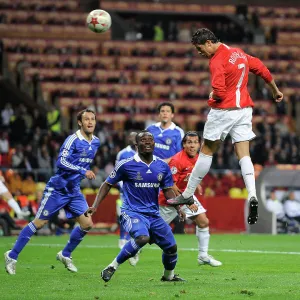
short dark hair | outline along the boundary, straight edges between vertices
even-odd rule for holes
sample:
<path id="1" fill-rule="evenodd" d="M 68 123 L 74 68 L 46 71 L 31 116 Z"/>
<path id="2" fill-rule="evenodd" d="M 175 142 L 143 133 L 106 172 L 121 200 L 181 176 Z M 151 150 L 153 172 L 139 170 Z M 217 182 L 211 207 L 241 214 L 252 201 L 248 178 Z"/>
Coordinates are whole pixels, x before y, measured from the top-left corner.
<path id="1" fill-rule="evenodd" d="M 85 112 L 89 112 L 94 114 L 96 118 L 96 113 L 92 110 L 88 108 L 87 108 L 83 110 L 82 110 L 79 112 L 78 112 L 77 116 L 77 120 L 80 121 L 82 121 L 82 116 Z"/>
<path id="2" fill-rule="evenodd" d="M 196 137 L 194 136 L 198 137 L 199 141 L 199 143 L 201 142 L 201 138 L 199 134 L 197 133 L 199 132 L 193 131 L 188 131 L 188 133 L 187 131 L 182 139 L 181 144 L 181 145 L 183 149 L 183 145 L 186 141 L 188 136 L 189 137 Z"/>
<path id="3" fill-rule="evenodd" d="M 200 28 L 193 34 L 191 42 L 193 45 L 197 45 L 198 44 L 203 45 L 205 44 L 207 40 L 209 40 L 213 43 L 215 43 L 219 42 L 219 40 L 215 35 L 213 32 L 206 28 Z"/>
<path id="4" fill-rule="evenodd" d="M 152 133 L 150 131 L 146 130 L 144 130 L 140 131 L 140 132 L 136 134 L 136 139 L 135 137 L 136 143 L 137 145 L 138 143 L 138 142 L 142 136 L 142 135 L 146 133 L 151 135 L 153 138 L 154 140 L 154 137 Z"/>
<path id="5" fill-rule="evenodd" d="M 77 121 L 81 121 L 82 123 L 82 116 L 85 112 L 89 112 L 94 114 L 96 119 L 96 113 L 92 110 L 88 108 L 85 109 L 80 111 L 77 115 Z"/>
<path id="6" fill-rule="evenodd" d="M 160 104 L 159 104 L 157 108 L 158 113 L 159 113 L 162 107 L 165 106 L 169 106 L 171 109 L 173 114 L 175 111 L 175 109 L 173 104 L 169 102 L 164 102 Z"/>

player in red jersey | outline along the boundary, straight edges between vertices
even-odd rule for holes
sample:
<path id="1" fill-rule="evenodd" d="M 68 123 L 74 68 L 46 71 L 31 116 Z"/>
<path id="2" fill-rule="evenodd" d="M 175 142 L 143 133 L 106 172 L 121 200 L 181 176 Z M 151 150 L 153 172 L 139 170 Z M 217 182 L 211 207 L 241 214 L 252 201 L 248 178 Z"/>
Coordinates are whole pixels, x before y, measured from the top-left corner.
<path id="1" fill-rule="evenodd" d="M 184 136 L 182 142 L 182 150 L 172 157 L 169 163 L 173 176 L 174 186 L 174 190 L 178 195 L 185 189 L 190 175 L 194 167 L 197 160 L 200 147 L 200 138 L 196 131 L 189 131 Z M 208 264 L 215 267 L 223 265 L 220 261 L 218 261 L 208 254 L 208 248 L 210 236 L 208 227 L 209 221 L 205 213 L 206 211 L 194 195 L 195 203 L 190 206 L 184 205 L 180 208 L 187 218 L 191 219 L 196 225 L 196 235 L 198 239 L 199 250 L 198 259 L 198 263 L 201 265 Z M 173 207 L 168 205 L 165 196 L 161 190 L 159 196 L 160 216 L 169 224 L 177 215 L 177 210 Z"/>
<path id="2" fill-rule="evenodd" d="M 230 134 L 241 169 L 242 174 L 248 194 L 249 209 L 248 224 L 256 224 L 258 217 L 258 204 L 255 185 L 254 168 L 250 156 L 249 143 L 255 136 L 252 130 L 252 112 L 253 102 L 247 89 L 248 77 L 248 73 L 251 72 L 263 78 L 272 91 L 273 97 L 277 103 L 283 100 L 283 95 L 278 88 L 269 71 L 265 65 L 258 59 L 247 54 L 242 50 L 238 48 L 232 48 L 220 42 L 212 32 L 204 27 L 195 32 L 192 38 L 192 43 L 196 48 L 198 53 L 211 60 L 209 64 L 213 91 L 210 93 L 208 104 L 211 107 L 204 130 L 204 142 L 201 148 L 201 152 L 189 180 L 187 187 L 183 193 L 174 199 L 169 199 L 167 203 L 175 205 L 193 202 L 193 195 L 197 186 L 208 172 L 211 166 L 213 154 L 217 151 L 220 142 L 224 140 L 228 133 Z"/>

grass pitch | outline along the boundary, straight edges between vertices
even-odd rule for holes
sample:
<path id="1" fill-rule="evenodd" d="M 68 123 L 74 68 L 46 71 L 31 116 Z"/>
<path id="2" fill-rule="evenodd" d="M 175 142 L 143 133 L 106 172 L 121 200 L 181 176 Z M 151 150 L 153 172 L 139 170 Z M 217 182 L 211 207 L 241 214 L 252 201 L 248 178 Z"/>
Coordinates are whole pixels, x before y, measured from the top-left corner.
<path id="1" fill-rule="evenodd" d="M 67 271 L 61 263 L 55 260 L 56 253 L 63 248 L 69 236 L 53 237 L 33 237 L 20 256 L 17 265 L 17 275 L 11 276 L 5 273 L 3 255 L 1 260 L 0 287 L 0 299 L 4 300 L 9 299 L 17 300 L 26 299 L 93 299 L 201 299 L 220 299 L 224 300 L 245 299 L 300 299 L 299 279 L 300 275 L 300 259 L 299 236 L 282 235 L 278 236 L 262 235 L 212 235 L 210 244 L 211 254 L 224 263 L 222 267 L 197 266 L 197 241 L 195 235 L 177 235 L 176 239 L 179 247 L 179 258 L 176 270 L 187 282 L 179 283 L 160 282 L 163 268 L 161 261 L 161 251 L 155 246 L 146 246 L 141 255 L 141 259 L 136 267 L 132 267 L 126 262 L 119 268 L 110 282 L 105 284 L 100 278 L 100 271 L 112 261 L 119 251 L 117 247 L 118 236 L 87 236 L 73 254 L 74 262 L 79 271 L 75 274 Z M 3 253 L 13 245 L 15 238 L 0 238 L 0 252 Z"/>

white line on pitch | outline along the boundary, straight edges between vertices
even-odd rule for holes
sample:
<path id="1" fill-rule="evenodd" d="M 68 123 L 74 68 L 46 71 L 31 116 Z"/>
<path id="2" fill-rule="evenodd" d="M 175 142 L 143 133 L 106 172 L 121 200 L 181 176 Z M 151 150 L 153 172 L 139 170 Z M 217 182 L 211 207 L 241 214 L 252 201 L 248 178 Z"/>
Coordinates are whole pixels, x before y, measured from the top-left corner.
<path id="1" fill-rule="evenodd" d="M 214 252 L 220 252 L 241 253 L 248 253 L 269 254 L 279 254 L 296 255 L 300 255 L 300 252 L 296 252 L 278 251 L 255 250 L 249 250 L 229 249 L 209 249 L 209 251 Z M 114 248 L 118 248 L 117 246 L 103 245 L 87 245 L 83 244 L 78 247 L 85 248 L 97 248 L 99 249 L 104 248 L 102 249 L 108 248 L 112 249 Z M 28 246 L 50 247 L 63 247 L 66 245 L 64 244 L 43 244 L 29 243 Z M 196 248 L 179 248 L 180 251 L 198 251 L 198 249 Z M 153 247 L 148 247 L 145 249 L 156 250 L 161 250 L 157 247 L 155 247 L 151 246 Z"/>

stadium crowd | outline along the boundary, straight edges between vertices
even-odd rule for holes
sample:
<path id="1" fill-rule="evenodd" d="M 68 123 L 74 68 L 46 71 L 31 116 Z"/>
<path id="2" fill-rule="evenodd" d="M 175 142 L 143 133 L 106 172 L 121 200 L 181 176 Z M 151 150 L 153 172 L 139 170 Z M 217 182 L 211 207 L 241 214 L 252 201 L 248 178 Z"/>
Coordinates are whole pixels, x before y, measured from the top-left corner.
<path id="1" fill-rule="evenodd" d="M 25 106 L 21 104 L 15 107 L 8 103 L 1 111 L 1 120 L 0 151 L 2 166 L 9 168 L 24 170 L 30 172 L 35 169 L 40 169 L 38 179 L 44 181 L 48 179 L 52 171 L 55 171 L 55 163 L 58 151 L 62 142 L 69 132 L 61 132 L 60 125 L 54 128 L 49 119 L 52 113 L 48 113 L 47 117 L 35 110 L 31 114 Z M 262 166 L 279 164 L 296 164 L 300 162 L 300 150 L 299 138 L 294 129 L 289 122 L 289 118 L 279 118 L 273 123 L 266 123 L 262 117 L 261 122 L 256 123 L 254 130 L 256 133 L 257 137 L 251 144 L 251 151 L 252 159 L 254 163 Z M 100 138 L 101 144 L 101 148 L 95 159 L 95 166 L 102 170 L 105 170 L 105 174 L 109 174 L 114 164 L 118 152 L 126 146 L 126 131 L 114 131 L 110 122 L 98 122 L 96 130 L 96 135 Z M 214 159 L 213 166 L 214 170 L 235 169 L 239 168 L 238 161 L 232 153 L 232 145 L 228 138 L 222 145 Z M 126 127 L 127 131 L 134 130 L 140 130 L 146 127 L 145 122 L 134 122 L 132 121 L 127 123 Z M 204 127 L 204 122 L 200 121 L 197 125 L 198 132 L 202 132 Z M 229 189 L 222 184 L 223 193 L 227 193 Z M 80 106 L 74 109 L 73 115 L 83 107 Z M 55 123 L 60 124 L 59 114 Z M 236 187 L 241 187 L 242 182 Z M 207 114 L 207 108 L 203 113 Z M 96 112 L 96 107 L 92 107 Z M 260 112 L 263 117 L 264 113 Z M 53 112 L 57 109 L 53 108 Z"/>
<path id="2" fill-rule="evenodd" d="M 251 157 L 258 170 L 265 166 L 280 164 L 300 164 L 300 141 L 295 129 L 296 111 L 296 104 L 300 99 L 299 93 L 295 92 L 300 87 L 299 72 L 299 50 L 279 45 L 278 37 L 279 31 L 292 32 L 298 29 L 292 25 L 283 26 L 279 24 L 266 28 L 266 44 L 278 44 L 274 47 L 259 45 L 249 45 L 253 37 L 231 23 L 202 24 L 191 22 L 169 23 L 167 28 L 162 28 L 160 23 L 146 24 L 131 21 L 135 25 L 131 28 L 136 34 L 141 32 L 143 40 L 154 41 L 149 44 L 141 42 L 137 43 L 109 41 L 100 45 L 96 40 L 81 43 L 74 41 L 47 41 L 31 39 L 3 39 L 3 48 L 7 55 L 10 68 L 16 75 L 16 82 L 19 88 L 25 82 L 30 84 L 33 98 L 36 102 L 40 91 L 49 96 L 44 97 L 50 108 L 47 116 L 36 109 L 31 111 L 22 104 L 16 105 L 0 103 L 0 160 L 7 187 L 19 200 L 40 199 L 40 187 L 36 182 L 46 182 L 56 169 L 55 164 L 59 149 L 66 136 L 77 127 L 74 117 L 78 111 L 87 105 L 98 113 L 122 113 L 127 117 L 118 130 L 112 121 L 98 121 L 95 133 L 100 139 L 101 147 L 95 158 L 93 170 L 96 175 L 96 181 L 82 180 L 82 189 L 97 189 L 113 168 L 117 153 L 127 145 L 128 132 L 142 130 L 155 120 L 156 102 L 148 99 L 167 100 L 173 102 L 192 103 L 179 106 L 173 120 L 185 129 L 189 129 L 175 119 L 183 116 L 187 119 L 192 115 L 199 116 L 194 129 L 202 133 L 208 108 L 197 104 L 208 98 L 210 91 L 210 83 L 207 63 L 188 45 L 183 43 L 175 43 L 165 47 L 163 41 L 174 42 L 189 42 L 193 31 L 200 25 L 211 26 L 221 40 L 236 43 L 246 43 L 242 48 L 248 53 L 258 57 L 265 61 L 270 71 L 276 75 L 276 81 L 290 103 L 290 113 L 286 102 L 276 105 L 270 102 L 271 94 L 261 81 L 251 78 L 249 84 L 251 94 L 258 104 L 254 109 L 255 122 L 253 124 L 257 138 L 251 142 Z M 82 26 L 82 13 L 78 12 L 76 1 L 61 5 L 56 3 L 43 5 L 42 1 L 29 5 L 19 2 L 14 5 L 8 0 L 0 4 L 0 23 L 8 25 L 29 24 L 65 25 Z M 240 190 L 239 196 L 243 195 L 244 185 L 241 175 L 228 169 L 239 170 L 238 161 L 233 153 L 231 141 L 227 139 L 221 146 L 214 158 L 211 173 L 203 180 L 204 195 L 235 195 L 236 190 Z M 245 18 L 255 27 L 263 27 L 267 18 L 278 17 L 277 11 L 253 10 L 236 14 L 241 18 Z M 62 124 L 65 117 L 59 107 L 64 108 L 64 97 L 80 99 L 76 104 L 66 108 L 70 120 L 66 127 Z M 71 11 L 68 17 L 63 20 L 49 12 L 65 13 Z M 153 120 L 135 118 L 143 114 L 152 114 Z M 123 99 L 135 99 L 134 105 L 122 104 Z M 107 103 L 102 106 L 96 105 L 99 98 L 108 99 Z M 298 14 L 283 14 L 294 19 Z M 80 90 L 80 84 L 89 84 L 83 87 L 84 93 Z M 50 13 L 43 20 L 43 12 Z M 128 40 L 132 39 L 129 31 Z M 150 105 L 142 105 L 145 101 Z M 82 100 L 89 98 L 88 102 Z M 226 34 L 229 29 L 231 34 Z"/>

